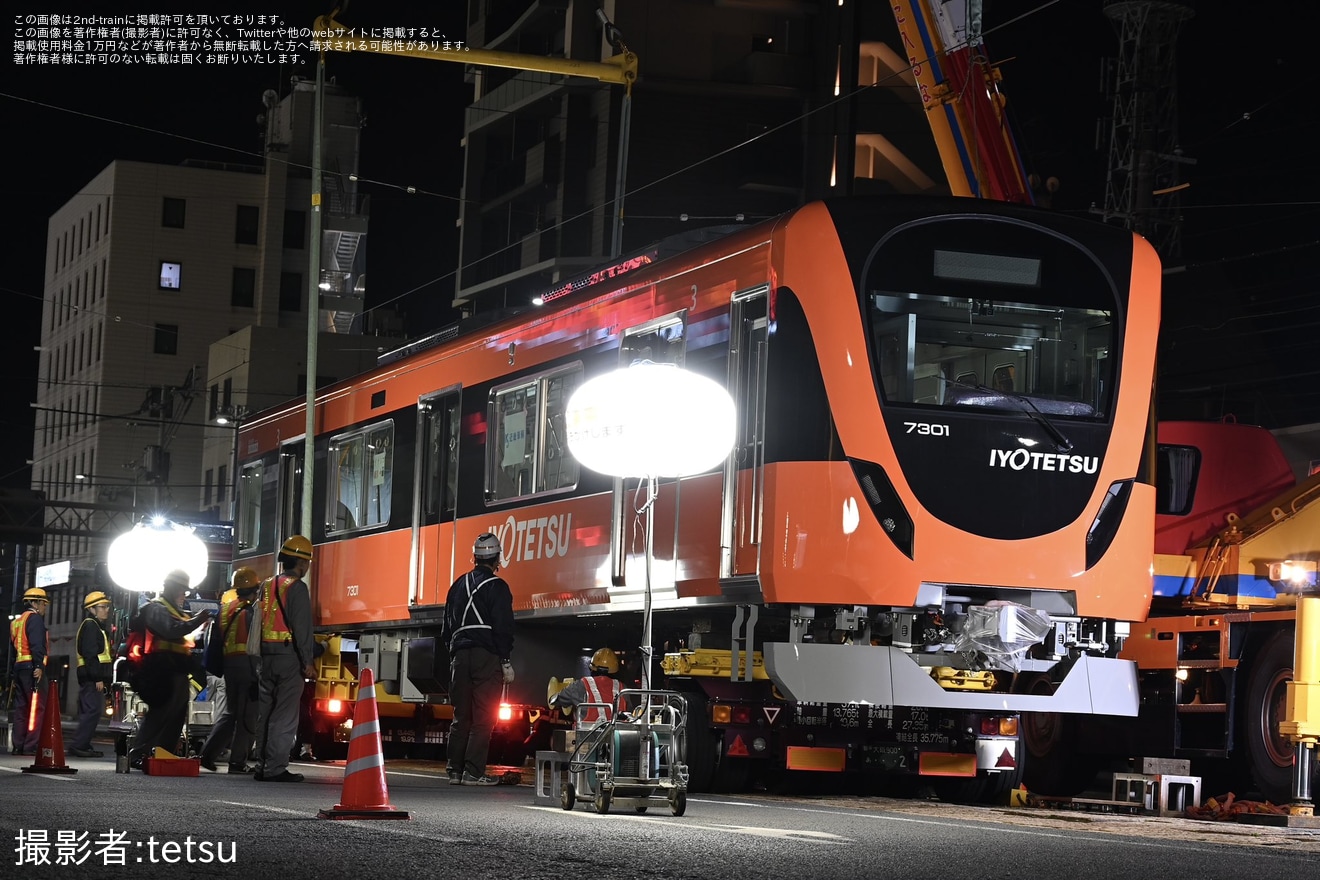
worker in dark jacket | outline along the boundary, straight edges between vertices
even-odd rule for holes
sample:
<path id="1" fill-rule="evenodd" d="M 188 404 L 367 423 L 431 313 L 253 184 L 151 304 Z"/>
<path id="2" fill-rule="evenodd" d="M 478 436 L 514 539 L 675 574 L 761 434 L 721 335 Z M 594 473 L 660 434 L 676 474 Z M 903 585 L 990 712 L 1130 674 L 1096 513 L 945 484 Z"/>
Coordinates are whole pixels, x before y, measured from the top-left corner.
<path id="1" fill-rule="evenodd" d="M 38 747 L 45 700 L 46 689 L 42 687 L 49 648 L 49 637 L 44 618 L 49 602 L 46 591 L 38 586 L 27 590 L 22 598 L 27 608 L 10 622 L 10 634 L 15 653 L 15 676 L 17 692 L 12 740 L 12 753 L 16 755 L 35 755 Z"/>
<path id="2" fill-rule="evenodd" d="M 451 662 L 451 699 L 454 715 L 449 738 L 447 771 L 450 784 L 475 785 L 496 785 L 499 780 L 486 774 L 486 761 L 502 686 L 515 680 L 510 658 L 514 640 L 511 590 L 499 575 L 501 549 L 498 537 L 485 532 L 474 542 L 474 569 L 453 582 L 446 600 L 442 637 L 448 646 Z"/>
<path id="3" fill-rule="evenodd" d="M 190 584 L 190 576 L 180 569 L 166 575 L 161 595 L 139 609 L 146 632 L 143 668 L 138 677 L 138 691 L 149 706 L 129 753 L 131 766 L 140 769 L 157 746 L 174 753 L 178 746 L 191 696 L 189 678 L 193 667 L 191 634 L 209 621 L 214 614 L 209 608 L 188 616 L 181 609 Z"/>
<path id="4" fill-rule="evenodd" d="M 111 601 L 103 591 L 94 591 L 87 594 L 84 601 L 85 616 L 76 634 L 77 674 L 80 688 L 79 721 L 71 746 L 71 753 L 80 758 L 102 757 L 103 752 L 92 749 L 92 739 L 99 721 L 104 715 L 106 689 L 112 678 L 113 660 L 107 623 L 111 609 Z"/>

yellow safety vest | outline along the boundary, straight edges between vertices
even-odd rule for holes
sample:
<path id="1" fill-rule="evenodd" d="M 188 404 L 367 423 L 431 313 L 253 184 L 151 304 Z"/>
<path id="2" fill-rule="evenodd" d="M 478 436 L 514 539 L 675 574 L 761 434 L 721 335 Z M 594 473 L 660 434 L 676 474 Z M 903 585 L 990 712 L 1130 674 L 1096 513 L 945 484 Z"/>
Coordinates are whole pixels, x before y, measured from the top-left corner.
<path id="1" fill-rule="evenodd" d="M 36 612 L 29 609 L 21 614 L 11 622 L 11 639 L 16 652 L 16 663 L 28 662 L 32 661 L 33 657 L 28 638 L 26 627 L 29 617 Z M 46 654 L 49 655 L 49 631 L 46 635 Z"/>
<path id="2" fill-rule="evenodd" d="M 149 655 L 158 652 L 166 652 L 186 655 L 190 654 L 194 643 L 190 636 L 185 636 L 180 640 L 174 640 L 159 636 L 152 632 L 148 626 L 145 641 L 145 653 Z M 181 621 L 186 621 L 190 618 L 163 597 L 159 597 L 151 601 L 162 604 L 173 617 Z"/>
<path id="3" fill-rule="evenodd" d="M 291 575 L 277 575 L 264 581 L 261 601 L 262 605 L 262 643 L 286 644 L 292 642 L 292 633 L 282 611 L 287 595 L 288 586 L 299 579 Z"/>
<path id="4" fill-rule="evenodd" d="M 111 645 L 108 636 L 98 622 L 91 618 L 84 618 L 76 635 L 76 648 L 80 648 L 82 627 L 90 623 L 96 626 L 102 636 L 102 650 L 98 653 L 97 658 L 102 664 L 108 665 L 112 663 Z M 86 665 L 86 661 L 79 649 L 77 659 L 77 666 L 81 668 Z"/>

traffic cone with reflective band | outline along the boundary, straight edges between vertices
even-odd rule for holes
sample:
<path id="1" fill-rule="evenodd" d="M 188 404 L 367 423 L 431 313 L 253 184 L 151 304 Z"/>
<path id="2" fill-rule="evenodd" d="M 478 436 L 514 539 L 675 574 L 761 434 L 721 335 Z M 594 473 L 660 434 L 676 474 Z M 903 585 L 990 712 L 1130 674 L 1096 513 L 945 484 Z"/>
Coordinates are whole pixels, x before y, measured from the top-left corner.
<path id="1" fill-rule="evenodd" d="M 410 813 L 396 809 L 389 804 L 384 769 L 377 703 L 375 698 L 374 679 L 370 669 L 364 669 L 360 680 L 340 802 L 330 809 L 319 811 L 318 817 L 326 819 L 410 819 Z"/>
<path id="2" fill-rule="evenodd" d="M 47 684 L 43 725 L 37 749 L 36 761 L 33 765 L 23 768 L 23 773 L 50 773 L 73 774 L 78 770 L 66 766 L 59 707 L 60 703 L 58 682 L 52 680 Z M 38 703 L 38 693 L 34 692 L 32 699 L 33 707 Z"/>

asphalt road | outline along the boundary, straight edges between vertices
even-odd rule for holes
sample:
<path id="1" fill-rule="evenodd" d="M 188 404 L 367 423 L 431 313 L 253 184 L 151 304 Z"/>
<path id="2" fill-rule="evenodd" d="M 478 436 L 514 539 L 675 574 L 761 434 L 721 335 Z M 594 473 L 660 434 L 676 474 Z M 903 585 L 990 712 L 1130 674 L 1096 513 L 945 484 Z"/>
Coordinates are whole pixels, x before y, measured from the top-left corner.
<path id="1" fill-rule="evenodd" d="M 294 785 L 267 784 L 223 773 L 180 778 L 114 773 L 112 758 L 67 760 L 77 775 L 22 774 L 32 758 L 0 756 L 0 829 L 10 842 L 0 877 L 265 877 L 285 874 L 322 880 L 395 877 L 514 878 L 553 876 L 592 878 L 785 878 L 900 877 L 904 880 L 982 878 L 1061 877 L 1077 880 L 1158 875 L 1175 869 L 1181 876 L 1287 878 L 1320 877 L 1320 831 L 1254 827 L 1185 820 L 1025 809 L 955 807 L 931 802 L 847 797 L 691 796 L 684 817 L 673 817 L 663 801 L 643 816 L 623 807 L 601 816 L 585 803 L 568 813 L 556 806 L 537 806 L 530 783 L 484 788 L 449 786 L 436 764 L 391 762 L 387 769 L 389 802 L 412 816 L 409 821 L 326 821 L 316 816 L 342 799 L 342 765 L 298 765 L 308 781 Z"/>

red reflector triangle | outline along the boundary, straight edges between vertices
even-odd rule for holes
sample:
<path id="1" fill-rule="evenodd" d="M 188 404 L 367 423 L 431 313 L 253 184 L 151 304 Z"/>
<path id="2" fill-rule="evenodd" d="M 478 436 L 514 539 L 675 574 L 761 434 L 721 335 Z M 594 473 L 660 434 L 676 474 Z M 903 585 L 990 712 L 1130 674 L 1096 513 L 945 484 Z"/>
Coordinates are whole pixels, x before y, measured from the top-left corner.
<path id="1" fill-rule="evenodd" d="M 740 734 L 730 746 L 726 754 L 729 756 L 747 756 L 749 752 Z"/>
<path id="2" fill-rule="evenodd" d="M 1006 747 L 999 757 L 995 766 L 1001 768 L 1016 768 L 1016 761 L 1014 757 Z"/>

